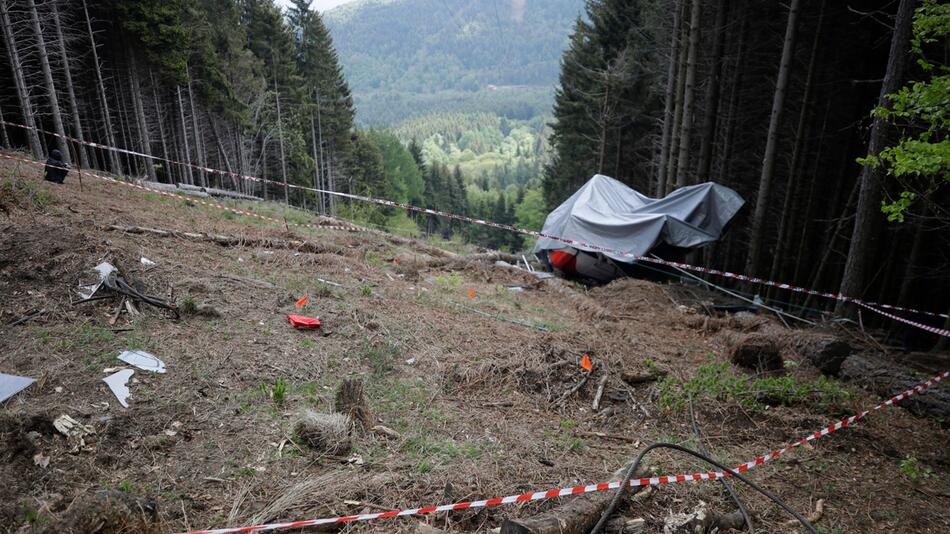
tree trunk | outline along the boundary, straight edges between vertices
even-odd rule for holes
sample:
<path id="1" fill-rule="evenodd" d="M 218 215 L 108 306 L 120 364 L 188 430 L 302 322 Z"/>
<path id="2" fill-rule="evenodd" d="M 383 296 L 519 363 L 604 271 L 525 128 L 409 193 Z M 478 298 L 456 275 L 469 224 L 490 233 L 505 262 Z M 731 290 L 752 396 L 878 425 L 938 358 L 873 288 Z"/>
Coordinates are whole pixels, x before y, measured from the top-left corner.
<path id="1" fill-rule="evenodd" d="M 125 84 L 118 85 L 117 78 L 114 74 L 111 78 L 113 89 L 118 105 L 116 109 L 116 114 L 119 121 L 119 132 L 121 136 L 122 147 L 128 150 L 133 148 L 131 129 L 130 123 L 127 116 L 127 110 L 125 94 L 124 90 Z M 130 174 L 138 173 L 136 163 L 137 159 L 133 159 L 131 155 L 127 153 L 120 154 L 125 158 L 126 168 Z"/>
<path id="2" fill-rule="evenodd" d="M 193 95 L 192 80 L 190 73 L 190 69 L 186 63 L 186 75 L 188 78 L 188 82 L 187 86 L 193 133 L 193 137 L 195 145 L 195 155 L 198 166 L 202 168 L 199 172 L 199 176 L 200 182 L 203 187 L 208 187 L 208 182 L 207 175 L 203 169 L 206 168 L 204 154 L 202 148 L 202 141 L 198 121 L 198 116 L 196 112 Z M 189 159 L 186 163 L 192 163 Z"/>
<path id="3" fill-rule="evenodd" d="M 741 68 L 748 25 L 748 17 L 743 17 L 740 28 L 729 100 L 729 108 L 723 143 L 721 166 L 721 175 L 720 179 L 728 183 L 732 182 L 731 175 L 733 161 L 734 141 L 737 122 L 736 118 L 739 101 L 739 89 L 742 84 L 742 77 L 745 71 Z M 730 239 L 730 246 L 735 239 Z M 731 258 L 727 253 L 727 258 Z"/>
<path id="4" fill-rule="evenodd" d="M 282 123 L 280 101 L 280 96 L 277 85 L 276 76 L 275 77 L 275 95 L 277 114 L 277 118 L 278 136 L 280 153 L 282 178 L 284 189 L 285 204 L 289 204 L 289 188 L 287 179 L 286 158 L 284 144 Z"/>
<path id="5" fill-rule="evenodd" d="M 107 144 L 110 148 L 116 146 L 115 137 L 113 130 L 105 88 L 94 35 L 87 7 L 86 0 L 82 0 L 87 29 L 92 51 L 93 61 L 96 76 L 99 100 L 102 111 Z M 116 152 L 111 149 L 107 149 L 110 166 L 110 171 L 114 174 L 121 175 L 123 170 Z"/>
<path id="6" fill-rule="evenodd" d="M 320 164 L 318 156 L 318 152 L 317 143 L 318 143 L 315 123 L 315 118 L 312 108 L 311 111 L 311 135 L 312 155 L 314 162 L 313 188 L 318 190 L 321 189 L 320 182 Z M 322 202 L 322 193 L 317 192 L 317 204 L 316 209 L 318 209 L 320 213 L 323 213 Z"/>
<path id="7" fill-rule="evenodd" d="M 855 182 L 847 202 L 842 210 L 841 216 L 839 217 L 830 233 L 827 243 L 823 250 L 822 256 L 814 272 L 811 282 L 806 286 L 810 288 L 818 288 L 823 273 L 834 249 L 835 242 L 843 230 L 848 219 L 845 215 L 850 212 L 851 208 L 855 201 L 859 188 L 859 183 Z M 804 306 L 809 307 L 815 297 L 810 294 L 806 299 Z"/>
<path id="8" fill-rule="evenodd" d="M 6 46 L 14 76 L 14 81 L 21 110 L 21 114 L 26 127 L 25 133 L 31 152 L 35 158 L 43 159 L 44 153 L 40 141 L 29 93 L 26 84 L 25 77 L 17 46 L 13 27 L 9 15 L 9 10 L 6 0 L 0 0 L 0 15 L 2 15 L 2 27 L 6 42 Z"/>
<path id="9" fill-rule="evenodd" d="M 752 275 L 757 274 L 766 221 L 766 213 L 768 208 L 778 146 L 778 138 L 784 107 L 785 95 L 788 84 L 794 52 L 797 23 L 801 0 L 791 0 L 781 61 L 774 96 L 757 198 L 751 226 L 749 249 L 745 273 Z"/>
<path id="10" fill-rule="evenodd" d="M 675 182 L 676 170 L 676 164 L 679 144 L 681 140 L 683 109 L 683 103 L 685 88 L 688 47 L 681 44 L 678 57 L 677 88 L 674 103 L 674 109 L 673 130 L 669 156 L 666 173 L 666 189 L 662 195 L 668 194 Z M 678 38 L 683 39 L 682 32 Z M 683 17 L 685 17 L 685 1 Z"/>
<path id="11" fill-rule="evenodd" d="M 130 65 L 129 69 L 132 85 L 132 96 L 137 125 L 139 130 L 140 147 L 141 153 L 151 156 L 151 141 L 148 129 L 148 124 L 145 115 L 141 88 L 135 61 L 135 53 L 130 51 L 129 55 L 130 61 Z M 149 180 L 155 182 L 157 178 L 155 170 L 154 160 L 149 157 L 144 160 L 146 167 L 146 173 Z"/>
<path id="12" fill-rule="evenodd" d="M 180 149 L 183 153 L 183 173 L 187 184 L 194 185 L 194 180 L 191 167 L 189 164 L 191 160 L 184 111 L 180 85 L 176 87 L 179 112 L 179 119 L 181 138 L 181 144 Z"/>
<path id="13" fill-rule="evenodd" d="M 656 178 L 657 183 L 655 191 L 657 197 L 665 196 L 666 186 L 666 177 L 673 126 L 673 113 L 676 84 L 677 60 L 680 38 L 683 0 L 676 0 L 673 10 L 673 27 L 671 35 L 670 55 L 667 73 L 667 81 L 665 93 L 665 98 L 659 167 Z"/>
<path id="14" fill-rule="evenodd" d="M 2 106 L 0 106 L 0 142 L 2 142 L 2 146 L 6 148 L 12 148 L 8 134 L 2 110 Z"/>
<path id="15" fill-rule="evenodd" d="M 321 187 L 323 189 L 330 189 L 328 183 L 327 175 L 324 173 L 325 161 L 324 143 L 322 133 L 322 114 L 320 97 L 317 98 L 317 113 L 318 135 L 320 159 L 320 163 L 319 167 L 320 171 Z M 321 193 L 320 201 L 321 211 L 322 214 L 326 214 L 328 209 L 329 196 L 325 194 Z"/>
<path id="16" fill-rule="evenodd" d="M 701 0 L 693 0 L 692 4 L 689 31 L 689 46 L 685 86 L 681 135 L 677 167 L 677 174 L 676 187 L 682 187 L 689 184 L 689 167 L 693 117 L 695 102 L 695 81 L 699 50 L 701 8 L 702 4 Z"/>
<path id="17" fill-rule="evenodd" d="M 725 16 L 728 9 L 728 0 L 718 0 L 716 16 L 713 31 L 715 32 L 712 53 L 712 67 L 707 84 L 705 100 L 705 113 L 702 130 L 700 152 L 700 158 L 697 171 L 698 181 L 709 181 L 717 118 L 719 114 L 718 106 L 719 102 L 721 61 L 725 31 Z"/>
<path id="18" fill-rule="evenodd" d="M 821 132 L 817 139 L 818 152 L 813 159 L 814 166 L 811 174 L 812 178 L 809 187 L 808 194 L 805 200 L 805 208 L 802 218 L 801 232 L 796 253 L 798 258 L 806 257 L 808 240 L 811 226 L 813 209 L 815 205 L 815 197 L 818 181 L 816 177 L 820 168 L 829 115 L 831 108 L 831 99 L 826 99 L 826 104 L 822 122 Z M 801 270 L 808 267 L 804 261 L 795 261 L 792 281 L 797 284 L 802 283 L 800 276 Z"/>
<path id="19" fill-rule="evenodd" d="M 71 72 L 69 58 L 66 49 L 57 2 L 50 2 L 55 30 L 58 50 L 64 73 L 73 127 L 73 134 L 79 143 L 77 148 L 80 165 L 85 168 L 90 168 L 85 142 L 75 89 Z"/>
<path id="20" fill-rule="evenodd" d="M 865 165 L 862 170 L 859 179 L 860 187 L 854 228 L 851 239 L 851 243 L 839 292 L 847 296 L 860 297 L 865 291 L 867 265 L 878 238 L 878 229 L 881 222 L 880 204 L 882 171 L 879 166 Z M 888 63 L 879 98 L 879 106 L 889 106 L 888 95 L 898 90 L 906 67 L 913 16 L 918 0 L 901 0 L 897 14 L 889 54 Z M 886 122 L 877 116 L 873 121 L 867 151 L 869 156 L 877 156 L 884 147 Z M 840 301 L 835 311 L 840 314 L 854 315 L 854 308 Z"/>
<path id="21" fill-rule="evenodd" d="M 157 85 L 152 70 L 149 68 L 149 78 L 152 91 L 153 106 L 155 111 L 161 144 L 162 153 L 162 157 L 166 160 L 170 159 L 168 151 L 164 126 L 164 114 L 162 111 L 161 103 L 157 93 Z M 164 160 L 161 165 L 166 171 L 168 178 L 171 183 L 176 183 L 172 171 L 172 165 Z"/>
<path id="22" fill-rule="evenodd" d="M 58 97 L 49 61 L 49 57 L 38 14 L 34 0 L 26 0 L 29 9 L 41 68 L 44 78 L 46 91 L 53 120 L 55 132 L 57 134 L 56 145 L 62 153 L 63 161 L 68 165 L 71 161 L 70 152 L 60 109 Z"/>
<path id="23" fill-rule="evenodd" d="M 801 179 L 801 163 L 803 148 L 806 136 L 807 118 L 811 104 L 810 100 L 813 87 L 813 77 L 824 15 L 825 0 L 822 0 L 819 10 L 819 15 L 812 46 L 805 82 L 805 87 L 795 135 L 791 160 L 789 178 L 784 197 L 777 237 L 776 247 L 773 254 L 769 278 L 776 281 L 780 276 L 780 267 L 785 258 L 787 236 L 789 221 L 798 216 L 791 208 L 793 200 L 798 196 Z"/>

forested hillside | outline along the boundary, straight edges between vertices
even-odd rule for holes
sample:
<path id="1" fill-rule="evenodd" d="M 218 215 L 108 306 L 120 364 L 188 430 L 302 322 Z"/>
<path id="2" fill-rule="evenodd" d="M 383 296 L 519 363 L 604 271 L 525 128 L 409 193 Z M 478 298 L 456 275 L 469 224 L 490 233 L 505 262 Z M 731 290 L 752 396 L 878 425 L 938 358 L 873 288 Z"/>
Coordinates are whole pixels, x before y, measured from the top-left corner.
<path id="1" fill-rule="evenodd" d="M 950 6 L 933 0 L 868 1 L 859 9 L 844 3 L 822 0 L 793 0 L 787 3 L 755 0 L 679 0 L 671 3 L 642 0 L 601 0 L 589 3 L 586 18 L 576 24 L 563 63 L 554 109 L 551 162 L 545 169 L 544 189 L 548 207 L 556 206 L 596 171 L 613 176 L 643 192 L 662 196 L 675 188 L 712 180 L 735 188 L 749 203 L 725 242 L 707 251 L 706 263 L 759 276 L 886 301 L 917 302 L 926 307 L 943 306 L 950 292 L 947 202 L 950 150 L 947 118 L 947 40 Z M 802 296 L 797 304 L 819 304 Z"/>
<path id="2" fill-rule="evenodd" d="M 352 100 L 327 31 L 319 15 L 303 0 L 297 0 L 285 16 L 270 0 L 202 0 L 197 2 L 153 0 L 118 1 L 104 0 L 26 2 L 2 0 L 4 77 L 0 77 L 0 113 L 4 120 L 87 141 L 212 168 L 263 177 L 280 182 L 343 190 L 353 188 L 350 169 L 359 163 L 352 157 Z M 38 131 L 6 125 L 2 130 L 4 146 L 27 146 L 37 159 L 59 147 L 66 161 L 155 180 L 203 185 L 225 185 L 250 194 L 306 202 L 332 212 L 332 200 L 281 188 L 265 188 L 258 182 L 233 179 L 113 151 L 93 150 Z"/>
<path id="3" fill-rule="evenodd" d="M 360 121 L 369 124 L 393 124 L 425 113 L 452 111 L 493 113 L 515 119 L 529 119 L 536 115 L 547 113 L 558 70 L 558 58 L 566 46 L 569 29 L 583 8 L 584 0 L 483 0 L 476 2 L 461 0 L 359 0 L 328 12 L 327 24 L 336 40 L 346 75 L 354 92 Z"/>

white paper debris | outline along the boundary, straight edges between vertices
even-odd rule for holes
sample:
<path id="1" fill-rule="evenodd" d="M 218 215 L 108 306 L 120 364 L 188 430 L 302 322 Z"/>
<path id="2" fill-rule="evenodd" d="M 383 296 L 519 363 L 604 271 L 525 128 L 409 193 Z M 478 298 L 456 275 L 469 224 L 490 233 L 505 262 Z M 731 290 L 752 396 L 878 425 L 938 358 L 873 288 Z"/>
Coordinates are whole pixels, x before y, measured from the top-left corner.
<path id="1" fill-rule="evenodd" d="M 27 377 L 6 374 L 0 373 L 0 403 L 1 403 L 23 390 L 35 382 L 35 379 Z"/>
<path id="2" fill-rule="evenodd" d="M 102 380 L 107 384 L 114 394 L 119 402 L 123 407 L 128 408 L 128 399 L 130 396 L 130 392 L 126 384 L 134 373 L 134 370 L 130 369 L 125 369 L 109 376 Z"/>
<path id="3" fill-rule="evenodd" d="M 120 360 L 134 366 L 142 370 L 160 373 L 166 373 L 165 363 L 157 357 L 147 352 L 139 350 L 131 350 L 129 351 L 124 351 L 116 357 Z"/>
<path id="4" fill-rule="evenodd" d="M 143 257 L 140 258 L 140 263 L 145 266 L 153 266 L 157 265 L 157 263 L 143 256 Z"/>
<path id="5" fill-rule="evenodd" d="M 416 362 L 416 358 L 413 357 L 406 360 L 405 363 L 408 365 L 414 365 Z"/>

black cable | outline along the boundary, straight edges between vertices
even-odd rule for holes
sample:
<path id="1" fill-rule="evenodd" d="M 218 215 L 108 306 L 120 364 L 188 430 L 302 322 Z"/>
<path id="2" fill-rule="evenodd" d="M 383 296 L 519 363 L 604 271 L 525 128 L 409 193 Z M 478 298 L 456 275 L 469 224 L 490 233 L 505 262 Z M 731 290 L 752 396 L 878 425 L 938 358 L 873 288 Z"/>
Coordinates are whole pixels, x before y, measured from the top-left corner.
<path id="1" fill-rule="evenodd" d="M 713 465 L 748 485 L 774 502 L 794 517 L 812 534 L 818 534 L 817 530 L 802 516 L 791 508 L 774 494 L 752 482 L 739 473 L 704 455 L 682 446 L 668 443 L 655 443 L 642 450 L 634 461 L 627 469 L 619 487 L 612 500 L 591 532 L 591 534 L 599 534 L 605 526 L 608 519 L 612 514 L 623 495 L 633 474 L 646 454 L 656 448 L 668 448 L 689 454 L 706 462 Z"/>
<path id="2" fill-rule="evenodd" d="M 747 510 L 730 483 L 724 478 L 718 479 L 738 508 L 740 513 L 748 529 L 749 534 L 755 534 L 755 530 L 750 516 Z M 701 433 L 694 413 L 692 398 L 690 395 L 689 404 L 689 412 L 692 428 L 697 440 L 697 445 L 700 453 L 712 457 L 708 450 L 704 445 Z"/>

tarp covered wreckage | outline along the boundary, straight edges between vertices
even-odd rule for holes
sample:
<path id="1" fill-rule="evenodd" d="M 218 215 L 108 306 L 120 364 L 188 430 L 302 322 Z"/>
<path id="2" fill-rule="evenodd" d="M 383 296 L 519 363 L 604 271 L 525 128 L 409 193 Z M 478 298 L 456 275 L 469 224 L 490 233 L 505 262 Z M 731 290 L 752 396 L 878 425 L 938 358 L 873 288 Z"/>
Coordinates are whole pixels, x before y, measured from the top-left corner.
<path id="1" fill-rule="evenodd" d="M 635 262 L 630 257 L 585 247 L 583 243 L 644 257 L 661 244 L 682 248 L 698 247 L 718 240 L 729 221 L 735 216 L 745 203 L 738 193 L 727 187 L 712 182 L 680 188 L 661 199 L 650 198 L 607 176 L 595 175 L 566 201 L 548 215 L 543 228 L 543 233 L 574 241 L 573 248 L 558 240 L 539 238 L 534 250 L 537 255 L 566 252 L 577 256 L 576 274 L 604 281 L 623 275 L 609 260 L 626 263 Z M 590 252 L 592 254 L 577 254 L 577 250 Z"/>

